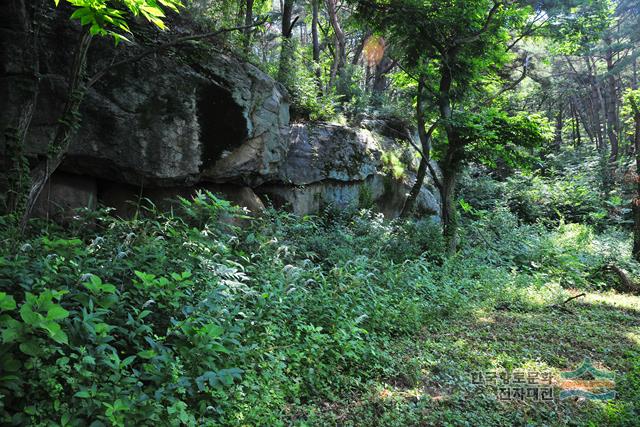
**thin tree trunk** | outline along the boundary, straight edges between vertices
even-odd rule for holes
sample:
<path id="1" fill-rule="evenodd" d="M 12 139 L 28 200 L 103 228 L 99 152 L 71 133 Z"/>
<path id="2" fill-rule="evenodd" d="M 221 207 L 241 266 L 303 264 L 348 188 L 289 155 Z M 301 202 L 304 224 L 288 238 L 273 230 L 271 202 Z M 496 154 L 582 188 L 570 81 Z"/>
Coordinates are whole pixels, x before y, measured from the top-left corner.
<path id="1" fill-rule="evenodd" d="M 331 68 L 330 77 L 328 88 L 329 91 L 335 86 L 337 77 L 342 71 L 346 62 L 346 47 L 345 36 L 340 24 L 337 14 L 337 0 L 326 0 L 327 9 L 332 27 L 334 31 L 334 61 Z"/>
<path id="2" fill-rule="evenodd" d="M 573 139 L 575 147 L 581 146 L 582 142 L 581 137 L 580 122 L 578 113 L 577 109 L 578 109 L 574 102 L 571 102 L 571 106 L 573 121 Z"/>
<path id="3" fill-rule="evenodd" d="M 19 227 L 24 231 L 40 193 L 53 173 L 57 169 L 64 159 L 72 140 L 76 133 L 80 123 L 79 107 L 86 93 L 85 81 L 85 72 L 87 53 L 91 43 L 92 37 L 86 30 L 82 35 L 75 56 L 67 92 L 67 100 L 61 118 L 58 122 L 53 140 L 49 143 L 47 158 L 39 162 L 31 172 L 31 183 L 26 200 L 26 204 Z"/>
<path id="4" fill-rule="evenodd" d="M 244 29 L 243 50 L 245 54 L 249 54 L 251 46 L 251 40 L 253 28 L 250 27 L 253 21 L 253 8 L 254 0 L 246 0 L 244 25 L 246 28 Z"/>
<path id="5" fill-rule="evenodd" d="M 597 81 L 597 77 L 595 73 L 595 67 L 593 67 L 589 58 L 585 58 L 585 62 L 587 66 L 589 83 L 591 87 L 591 94 L 589 98 L 592 118 L 592 125 L 598 150 L 602 152 L 606 148 L 602 131 L 602 122 L 600 112 L 604 103 L 599 88 Z"/>
<path id="6" fill-rule="evenodd" d="M 314 66 L 314 71 L 319 94 L 322 95 L 322 72 L 320 62 L 320 47 L 318 31 L 319 11 L 319 4 L 320 0 L 312 0 L 312 51 Z"/>
<path id="7" fill-rule="evenodd" d="M 354 51 L 353 56 L 351 60 L 351 64 L 353 65 L 357 65 L 360 60 L 365 44 L 367 40 L 371 34 L 372 33 L 368 31 L 363 34 L 361 39 L 356 48 Z"/>
<path id="8" fill-rule="evenodd" d="M 635 179 L 636 183 L 636 197 L 633 201 L 633 206 L 632 206 L 634 217 L 633 237 L 634 237 L 632 253 L 634 258 L 638 261 L 640 261 L 640 106 L 635 105 L 634 112 L 634 119 L 635 125 L 634 140 L 636 163 L 636 175 Z"/>
<path id="9" fill-rule="evenodd" d="M 616 84 L 615 77 L 613 73 L 614 64 L 613 59 L 613 53 L 611 47 L 611 40 L 607 38 L 606 42 L 609 47 L 606 52 L 607 76 L 606 93 L 605 98 L 607 125 L 607 133 L 610 143 L 611 150 L 610 153 L 610 162 L 612 163 L 612 167 L 615 167 L 615 163 L 618 157 L 619 149 L 619 144 L 617 132 L 618 125 L 617 114 L 617 103 Z"/>
<path id="10" fill-rule="evenodd" d="M 421 145 L 421 158 L 418 170 L 416 176 L 416 180 L 401 210 L 400 217 L 405 218 L 409 216 L 417 199 L 425 178 L 430 158 L 431 140 L 431 136 L 436 127 L 437 122 L 432 125 L 427 132 L 426 128 L 425 115 L 423 103 L 424 80 L 420 79 L 418 85 L 416 107 L 416 116 L 418 132 Z"/>
<path id="11" fill-rule="evenodd" d="M 293 59 L 292 30 L 293 25 L 292 22 L 292 17 L 294 2 L 294 0 L 284 0 L 282 7 L 282 24 L 281 29 L 282 41 L 280 57 L 279 61 L 278 80 L 285 85 L 289 83 L 290 77 L 291 63 Z"/>
<path id="12" fill-rule="evenodd" d="M 559 151 L 562 145 L 562 135 L 564 123 L 563 118 L 563 114 L 564 106 L 561 102 L 558 107 L 558 110 L 556 114 L 556 120 L 554 140 L 554 144 L 555 150 Z"/>
<path id="13" fill-rule="evenodd" d="M 638 82 L 637 63 L 637 57 L 633 59 L 632 69 L 632 73 L 631 88 L 635 91 L 638 87 Z"/>

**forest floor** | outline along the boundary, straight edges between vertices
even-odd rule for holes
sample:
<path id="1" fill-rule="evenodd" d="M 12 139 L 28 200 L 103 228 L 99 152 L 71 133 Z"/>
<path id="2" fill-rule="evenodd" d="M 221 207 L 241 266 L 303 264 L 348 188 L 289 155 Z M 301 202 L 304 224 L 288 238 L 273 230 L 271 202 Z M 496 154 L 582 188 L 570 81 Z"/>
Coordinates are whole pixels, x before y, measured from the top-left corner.
<path id="1" fill-rule="evenodd" d="M 183 201 L 181 216 L 154 213 L 127 221 L 94 211 L 79 216 L 65 228 L 35 221 L 27 238 L 19 237 L 11 217 L 0 220 L 0 328 L 5 345 L 0 364 L 10 375 L 0 375 L 0 424 L 34 425 L 122 425 L 299 426 L 637 426 L 640 412 L 640 296 L 627 293 L 611 271 L 613 265 L 627 272 L 631 281 L 638 282 L 640 265 L 630 257 L 631 239 L 627 230 L 576 223 L 526 224 L 501 206 L 466 221 L 461 230 L 464 241 L 456 255 L 444 256 L 440 225 L 429 220 L 389 222 L 369 210 L 302 218 L 272 209 L 240 229 L 212 219 L 235 212 L 215 196 L 202 194 L 193 202 Z M 563 391 L 597 384 L 616 394 L 614 399 L 560 398 Z M 566 372 L 578 369 L 587 361 L 605 378 L 579 378 L 567 383 Z"/>
<path id="2" fill-rule="evenodd" d="M 328 403 L 315 408 L 317 418 L 312 424 L 357 425 L 537 425 L 600 425 L 617 424 L 636 425 L 637 420 L 626 419 L 624 407 L 636 407 L 640 402 L 640 359 L 636 356 L 640 341 L 640 296 L 610 292 L 589 292 L 559 308 L 541 304 L 537 308 L 521 311 L 503 305 L 491 310 L 469 310 L 466 316 L 448 319 L 419 331 L 415 337 L 401 340 L 394 344 L 396 358 L 405 367 L 398 369 L 407 374 L 370 384 L 369 392 L 340 403 Z M 570 386 L 562 380 L 561 373 L 578 368 L 587 357 L 595 368 L 616 374 L 613 388 L 616 392 L 616 399 L 601 401 L 575 397 L 560 399 L 560 392 Z M 503 371 L 495 366 L 512 368 L 512 377 L 505 380 Z M 524 400 L 514 391 L 524 388 Z M 570 290 L 574 296 L 584 293 L 578 290 Z M 303 408 L 308 417 L 310 408 Z"/>

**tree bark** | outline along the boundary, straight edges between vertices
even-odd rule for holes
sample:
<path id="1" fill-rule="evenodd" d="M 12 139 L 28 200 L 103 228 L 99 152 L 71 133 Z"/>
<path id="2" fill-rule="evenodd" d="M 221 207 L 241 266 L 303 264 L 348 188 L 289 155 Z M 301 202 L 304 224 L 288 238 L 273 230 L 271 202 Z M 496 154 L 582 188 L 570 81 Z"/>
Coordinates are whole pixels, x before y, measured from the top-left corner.
<path id="1" fill-rule="evenodd" d="M 619 144 L 617 131 L 618 127 L 617 110 L 617 94 L 615 76 L 613 73 L 614 64 L 613 59 L 613 52 L 611 48 L 611 40 L 606 38 L 606 42 L 608 46 L 605 57 L 607 66 L 607 71 L 605 99 L 607 124 L 607 133 L 611 148 L 609 160 L 613 167 L 615 167 L 615 162 L 617 161 L 619 152 Z"/>
<path id="2" fill-rule="evenodd" d="M 292 17 L 294 2 L 294 0 L 284 0 L 282 11 L 282 19 L 281 32 L 282 40 L 280 57 L 279 61 L 278 80 L 282 83 L 286 85 L 289 83 L 290 77 L 291 63 L 293 59 L 292 30 Z"/>
<path id="3" fill-rule="evenodd" d="M 243 50 L 245 54 L 249 54 L 251 46 L 251 40 L 253 28 L 250 27 L 252 23 L 253 19 L 253 10 L 254 0 L 246 0 L 244 25 L 246 28 L 244 29 Z"/>
<path id="4" fill-rule="evenodd" d="M 327 9 L 329 16 L 331 25 L 334 31 L 334 60 L 332 65 L 328 87 L 328 92 L 335 86 L 337 77 L 342 71 L 346 62 L 346 47 L 345 36 L 340 24 L 337 14 L 337 0 L 326 0 Z"/>
<path id="5" fill-rule="evenodd" d="M 635 130 L 634 135 L 634 142 L 636 162 L 636 174 L 635 178 L 636 186 L 636 197 L 634 198 L 632 207 L 634 218 L 633 237 L 634 237 L 632 253 L 633 257 L 638 261 L 640 261 L 640 106 L 633 104 Z"/>
<path id="6" fill-rule="evenodd" d="M 601 113 L 603 102 L 597 79 L 595 68 L 593 67 L 589 58 L 585 58 L 585 63 L 587 67 L 588 74 L 587 78 L 591 89 L 591 93 L 589 97 L 591 118 L 591 124 L 596 142 L 597 149 L 600 151 L 604 151 L 606 147 L 604 141 L 602 130 L 602 126 Z"/>
<path id="7" fill-rule="evenodd" d="M 442 174 L 441 189 L 442 216 L 443 234 L 447 247 L 447 254 L 452 255 L 457 251 L 457 214 L 455 204 L 455 194 L 458 175 L 463 156 L 464 145 L 452 120 L 452 111 L 450 90 L 453 80 L 452 72 L 446 64 L 455 62 L 446 57 L 445 63 L 441 67 L 441 74 L 438 105 L 441 119 L 447 136 L 447 147 L 441 163 Z M 450 54 L 455 56 L 455 51 Z"/>
<path id="8" fill-rule="evenodd" d="M 571 109 L 573 133 L 572 134 L 574 146 L 576 147 L 580 146 L 582 142 L 581 139 L 580 123 L 578 114 L 577 107 L 573 101 L 570 104 Z"/>
<path id="9" fill-rule="evenodd" d="M 418 85 L 416 107 L 416 116 L 418 132 L 421 145 L 421 158 L 416 176 L 416 180 L 401 210 L 400 217 L 405 218 L 409 216 L 417 199 L 425 178 L 430 158 L 431 140 L 431 136 L 436 127 L 437 122 L 432 125 L 427 132 L 426 128 L 425 115 L 422 97 L 424 90 L 424 80 L 420 78 Z"/>
<path id="10" fill-rule="evenodd" d="M 564 124 L 563 118 L 563 114 L 564 106 L 562 102 L 558 106 L 558 110 L 556 114 L 556 121 L 554 138 L 554 142 L 555 150 L 559 151 L 562 145 L 562 135 Z"/>
<path id="11" fill-rule="evenodd" d="M 387 86 L 387 75 L 393 68 L 396 64 L 395 62 L 385 55 L 384 55 L 382 59 L 375 67 L 372 86 L 372 93 L 375 95 L 380 95 L 386 90 Z"/>
<path id="12" fill-rule="evenodd" d="M 443 235 L 445 239 L 447 252 L 450 256 L 456 253 L 457 247 L 457 214 L 455 204 L 455 195 L 457 180 L 457 170 L 451 167 L 447 167 L 443 172 L 441 196 L 442 210 Z"/>
<path id="13" fill-rule="evenodd" d="M 312 51 L 314 66 L 314 71 L 319 94 L 322 95 L 322 72 L 320 62 L 320 47 L 318 30 L 319 20 L 319 4 L 320 0 L 312 0 L 312 22 L 311 26 L 312 38 Z"/>

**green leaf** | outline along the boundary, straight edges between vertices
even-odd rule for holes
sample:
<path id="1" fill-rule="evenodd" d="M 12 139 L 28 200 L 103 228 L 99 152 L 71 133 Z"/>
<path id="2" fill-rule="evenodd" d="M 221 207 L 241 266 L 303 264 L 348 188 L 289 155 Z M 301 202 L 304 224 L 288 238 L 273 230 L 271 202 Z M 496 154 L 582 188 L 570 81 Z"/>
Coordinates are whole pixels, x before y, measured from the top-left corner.
<path id="1" fill-rule="evenodd" d="M 91 396 L 88 390 L 83 390 L 76 392 L 74 395 L 74 397 L 83 398 L 90 398 Z"/>
<path id="2" fill-rule="evenodd" d="M 146 350 L 138 352 L 137 355 L 142 358 L 145 359 L 150 359 L 156 356 L 157 355 L 155 351 L 150 349 L 151 350 Z"/>
<path id="3" fill-rule="evenodd" d="M 79 19 L 86 15 L 91 14 L 92 14 L 92 10 L 86 7 L 82 7 L 84 8 L 77 9 L 70 17 L 70 19 Z"/>
<path id="4" fill-rule="evenodd" d="M 57 305 L 50 308 L 47 313 L 47 318 L 51 320 L 58 320 L 63 319 L 69 316 L 69 311 L 58 305 Z"/>
<path id="5" fill-rule="evenodd" d="M 7 315 L 0 316 L 0 323 L 3 327 L 2 336 L 2 342 L 6 344 L 16 341 L 20 334 L 22 323 L 12 318 Z"/>
<path id="6" fill-rule="evenodd" d="M 16 308 L 16 304 L 15 300 L 12 296 L 8 295 L 4 292 L 0 292 L 0 311 L 5 311 L 12 310 Z"/>
<path id="7" fill-rule="evenodd" d="M 24 353 L 30 356 L 39 356 L 42 352 L 42 351 L 36 340 L 32 339 L 33 340 L 26 341 L 22 343 L 19 345 L 19 349 Z"/>
<path id="8" fill-rule="evenodd" d="M 48 321 L 43 322 L 42 328 L 45 329 L 53 340 L 61 344 L 68 344 L 68 338 L 66 334 L 62 330 L 60 325 L 54 321 L 50 320 L 46 320 Z"/>
<path id="9" fill-rule="evenodd" d="M 20 315 L 22 319 L 25 323 L 29 325 L 36 326 L 44 319 L 42 315 L 32 310 L 32 305 L 27 302 L 21 306 L 20 311 Z"/>

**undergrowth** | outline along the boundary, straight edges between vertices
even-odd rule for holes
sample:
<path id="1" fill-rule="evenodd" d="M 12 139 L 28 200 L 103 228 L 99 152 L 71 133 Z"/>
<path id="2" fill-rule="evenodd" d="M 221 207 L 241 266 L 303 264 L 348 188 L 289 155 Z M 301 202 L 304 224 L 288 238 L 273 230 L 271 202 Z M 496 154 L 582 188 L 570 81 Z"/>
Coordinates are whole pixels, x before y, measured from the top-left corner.
<path id="1" fill-rule="evenodd" d="M 613 286 L 601 267 L 612 259 L 634 272 L 638 269 L 624 254 L 629 253 L 627 236 L 621 232 L 596 233 L 590 225 L 562 223 L 551 230 L 540 224 L 523 224 L 508 208 L 495 208 L 466 218 L 461 252 L 456 256 L 445 258 L 438 224 L 429 220 L 387 221 L 371 211 L 333 212 L 300 218 L 284 212 L 268 211 L 260 218 L 248 219 L 237 209 L 207 192 L 191 200 L 180 200 L 181 209 L 169 214 L 150 208 L 134 220 L 115 219 L 104 211 L 80 213 L 66 228 L 34 221 L 25 237 L 19 237 L 13 218 L 0 218 L 0 328 L 2 335 L 0 387 L 0 423 L 11 425 L 273 425 L 313 423 L 315 410 L 298 411 L 368 392 L 372 383 L 383 381 L 417 381 L 418 367 L 398 362 L 398 344 L 475 312 L 503 307 L 516 312 L 537 312 L 567 297 L 566 288 L 603 289 Z M 246 223 L 242 228 L 232 225 L 236 216 Z"/>

